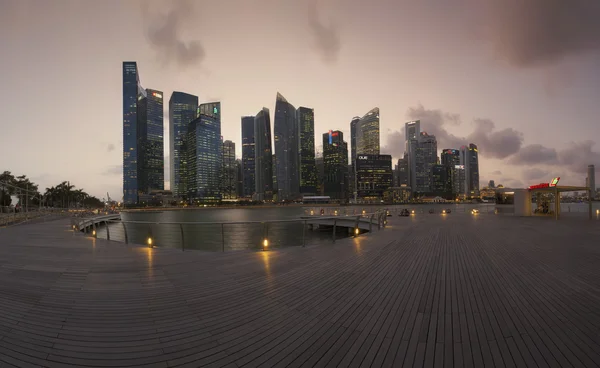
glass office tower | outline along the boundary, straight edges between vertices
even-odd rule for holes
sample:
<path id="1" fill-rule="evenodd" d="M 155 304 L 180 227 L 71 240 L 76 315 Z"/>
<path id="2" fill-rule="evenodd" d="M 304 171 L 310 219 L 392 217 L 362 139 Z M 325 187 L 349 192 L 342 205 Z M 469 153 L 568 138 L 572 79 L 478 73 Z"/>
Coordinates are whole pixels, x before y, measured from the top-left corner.
<path id="1" fill-rule="evenodd" d="M 364 155 L 358 154 L 356 161 L 357 198 L 361 201 L 366 202 L 380 203 L 383 199 L 385 191 L 389 189 L 393 185 L 392 164 L 392 159 L 391 155 Z"/>
<path id="2" fill-rule="evenodd" d="M 347 144 L 343 139 L 343 133 L 340 131 L 331 131 L 323 134 L 323 156 L 324 176 L 323 180 L 324 190 L 324 195 L 343 203 L 347 202 L 349 193 L 348 180 L 348 151 Z"/>
<path id="3" fill-rule="evenodd" d="M 270 114 L 268 108 L 263 108 L 255 117 L 255 123 L 254 127 L 255 131 L 255 186 L 256 194 L 253 199 L 260 201 L 271 201 L 273 198 L 273 166 L 270 121 Z"/>
<path id="4" fill-rule="evenodd" d="M 197 204 L 204 203 L 213 203 L 221 201 L 221 176 L 222 160 L 221 129 L 220 120 L 214 113 L 212 116 L 202 114 L 189 124 L 186 142 L 187 152 L 187 175 L 188 197 L 188 202 Z M 220 106 L 216 111 L 220 113 Z"/>
<path id="5" fill-rule="evenodd" d="M 314 123 L 314 110 L 306 107 L 299 107 L 297 111 L 300 134 L 300 193 L 303 195 L 316 195 L 317 177 L 315 160 Z"/>
<path id="6" fill-rule="evenodd" d="M 174 91 L 169 99 L 169 124 L 170 142 L 169 146 L 170 162 L 170 180 L 171 190 L 175 198 L 181 198 L 187 195 L 185 168 L 186 169 L 185 139 L 189 123 L 197 117 L 198 101 L 198 97 L 190 94 Z"/>
<path id="7" fill-rule="evenodd" d="M 123 165 L 123 177 L 122 181 L 123 189 L 123 202 L 127 205 L 132 205 L 138 203 L 138 139 L 137 135 L 138 125 L 138 109 L 137 105 L 139 99 L 145 98 L 146 92 L 141 85 L 136 62 L 123 62 Z"/>
<path id="8" fill-rule="evenodd" d="M 299 198 L 300 172 L 299 156 L 300 152 L 299 147 L 299 134 L 298 123 L 296 117 L 296 109 L 279 93 L 277 93 L 276 104 L 274 118 L 274 144 L 276 159 L 275 163 L 277 182 L 277 201 L 295 200 Z"/>
<path id="9" fill-rule="evenodd" d="M 356 128 L 356 144 L 357 148 L 355 153 L 357 156 L 363 154 L 378 155 L 380 152 L 380 133 L 379 108 L 373 108 L 358 121 Z"/>
<path id="10" fill-rule="evenodd" d="M 242 168 L 242 179 L 243 187 L 242 196 L 251 198 L 255 191 L 255 147 L 254 126 L 255 116 L 246 116 L 241 118 L 242 148 L 242 158 L 241 162 Z"/>

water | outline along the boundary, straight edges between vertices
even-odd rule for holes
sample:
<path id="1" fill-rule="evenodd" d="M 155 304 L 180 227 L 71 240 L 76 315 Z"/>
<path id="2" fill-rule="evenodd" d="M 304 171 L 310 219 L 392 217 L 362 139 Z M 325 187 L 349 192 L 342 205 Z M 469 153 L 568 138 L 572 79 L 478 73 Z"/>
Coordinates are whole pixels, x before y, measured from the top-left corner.
<path id="1" fill-rule="evenodd" d="M 443 209 L 451 209 L 454 214 L 470 213 L 473 208 L 478 208 L 481 213 L 493 213 L 495 208 L 493 203 L 481 204 L 439 204 L 376 206 L 350 206 L 344 207 L 296 206 L 233 208 L 211 208 L 176 210 L 127 212 L 122 213 L 122 220 L 130 221 L 150 222 L 154 224 L 120 223 L 109 224 L 108 230 L 111 240 L 125 242 L 125 226 L 129 243 L 145 244 L 150 236 L 153 240 L 153 245 L 160 247 L 194 249 L 212 251 L 224 251 L 248 249 L 261 249 L 264 238 L 268 239 L 268 246 L 272 248 L 307 245 L 331 242 L 332 236 L 331 230 L 315 230 L 305 229 L 300 217 L 309 213 L 311 208 L 317 216 L 322 208 L 325 215 L 332 216 L 337 208 L 339 216 L 373 212 L 384 209 L 397 210 L 404 208 L 414 210 L 418 213 L 427 213 L 430 208 L 434 208 L 438 214 Z M 583 214 L 588 212 L 588 203 L 562 203 L 561 208 L 563 213 Z M 103 227 L 98 229 L 98 238 L 107 238 L 107 229 Z M 339 229 L 336 238 L 348 236 L 348 229 Z M 294 222 L 260 223 L 262 221 L 276 221 L 278 220 L 299 220 Z M 593 207 L 594 215 L 600 207 L 600 202 L 595 202 Z M 257 223 L 231 224 L 234 222 L 259 222 Z M 187 222 L 200 222 L 206 224 L 184 224 Z"/>

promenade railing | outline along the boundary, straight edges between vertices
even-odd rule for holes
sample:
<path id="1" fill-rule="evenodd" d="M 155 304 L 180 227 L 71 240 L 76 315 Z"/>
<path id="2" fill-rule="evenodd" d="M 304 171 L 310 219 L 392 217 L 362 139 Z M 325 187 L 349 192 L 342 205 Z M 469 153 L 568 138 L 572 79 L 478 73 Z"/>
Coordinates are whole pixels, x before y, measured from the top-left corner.
<path id="1" fill-rule="evenodd" d="M 16 208 L 12 206 L 2 206 L 0 209 L 0 226 L 7 226 L 25 223 L 32 221 L 44 221 L 52 219 L 67 217 L 71 216 L 71 215 L 68 209 L 61 208 L 39 207 L 30 207 L 27 211 L 23 208 Z"/>
<path id="2" fill-rule="evenodd" d="M 173 248 L 184 250 L 192 249 L 222 252 L 236 250 L 266 250 L 276 248 L 296 246 L 304 246 L 331 241 L 335 242 L 339 238 L 350 236 L 358 236 L 364 233 L 369 223 L 373 232 L 386 226 L 386 212 L 380 210 L 375 212 L 357 215 L 335 216 L 308 216 L 298 219 L 232 222 L 160 222 L 117 220 L 102 220 L 98 223 L 94 223 L 83 230 L 87 235 L 124 243 Z M 319 228 L 310 226 L 319 222 Z"/>

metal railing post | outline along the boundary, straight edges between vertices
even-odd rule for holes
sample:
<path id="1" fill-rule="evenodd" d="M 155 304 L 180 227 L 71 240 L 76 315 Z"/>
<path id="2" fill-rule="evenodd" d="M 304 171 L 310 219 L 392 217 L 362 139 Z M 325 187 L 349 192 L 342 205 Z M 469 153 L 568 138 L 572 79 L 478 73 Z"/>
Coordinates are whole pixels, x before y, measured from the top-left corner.
<path id="1" fill-rule="evenodd" d="M 357 216 L 356 219 L 355 223 L 355 227 L 354 227 L 353 231 L 355 238 L 358 235 L 357 232 L 359 222 L 360 218 L 360 216 Z"/>
<path id="2" fill-rule="evenodd" d="M 304 220 L 303 225 L 303 229 L 302 242 L 302 246 L 305 247 L 305 237 L 307 222 L 308 221 Z"/>
<path id="3" fill-rule="evenodd" d="M 226 251 L 225 250 L 225 244 L 224 227 L 224 223 L 221 223 L 221 227 L 222 243 L 222 252 Z"/>
<path id="4" fill-rule="evenodd" d="M 124 236 L 125 244 L 128 244 L 128 235 L 126 227 L 126 225 L 123 221 L 122 223 L 124 232 Z"/>
<path id="5" fill-rule="evenodd" d="M 335 244 L 336 238 L 336 231 L 337 219 L 334 219 L 333 229 L 333 233 L 332 238 L 333 236 L 333 241 Z"/>
<path id="6" fill-rule="evenodd" d="M 182 247 L 182 251 L 186 250 L 185 249 L 185 241 L 184 237 L 183 224 L 180 224 L 181 243 Z"/>
<path id="7" fill-rule="evenodd" d="M 381 214 L 379 214 L 378 217 L 378 230 L 381 230 Z"/>
<path id="8" fill-rule="evenodd" d="M 155 243 L 153 238 L 152 237 L 152 228 L 150 224 L 148 227 L 148 236 L 147 243 L 148 247 L 152 248 L 154 244 Z"/>

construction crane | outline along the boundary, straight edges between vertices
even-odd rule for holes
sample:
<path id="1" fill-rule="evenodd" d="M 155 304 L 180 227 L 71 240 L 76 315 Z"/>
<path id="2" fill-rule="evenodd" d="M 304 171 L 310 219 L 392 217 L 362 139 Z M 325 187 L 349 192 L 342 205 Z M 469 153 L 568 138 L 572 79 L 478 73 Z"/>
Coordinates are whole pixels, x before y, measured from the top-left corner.
<path id="1" fill-rule="evenodd" d="M 111 201 L 109 193 L 107 191 L 107 202 L 110 204 Z"/>

